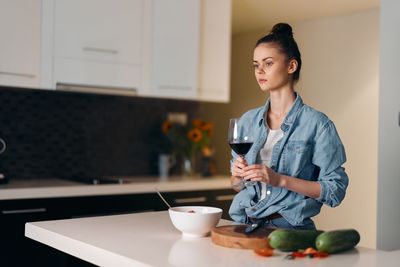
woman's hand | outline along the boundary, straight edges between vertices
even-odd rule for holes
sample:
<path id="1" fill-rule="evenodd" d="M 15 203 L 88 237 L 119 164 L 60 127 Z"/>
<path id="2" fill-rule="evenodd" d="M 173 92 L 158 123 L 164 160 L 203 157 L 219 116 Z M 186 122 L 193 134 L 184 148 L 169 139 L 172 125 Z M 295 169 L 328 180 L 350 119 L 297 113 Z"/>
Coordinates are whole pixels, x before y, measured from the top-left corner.
<path id="1" fill-rule="evenodd" d="M 245 159 L 239 156 L 238 156 L 233 163 L 231 169 L 231 175 L 232 173 L 231 180 L 231 185 L 234 190 L 239 191 L 244 187 L 242 173 L 243 173 L 243 169 L 247 166 L 247 163 Z"/>
<path id="2" fill-rule="evenodd" d="M 247 163 L 245 159 L 240 156 L 238 156 L 233 163 L 232 167 L 231 168 L 231 172 L 232 176 L 242 179 L 243 175 L 243 170 L 247 165 Z"/>
<path id="3" fill-rule="evenodd" d="M 260 164 L 256 164 L 248 166 L 242 167 L 240 174 L 244 180 L 257 181 L 263 182 L 271 185 L 277 187 L 282 187 L 286 189 L 315 199 L 320 197 L 321 191 L 321 184 L 317 181 L 309 181 L 307 180 L 280 174 L 276 172 L 272 169 L 264 165 Z M 232 175 L 231 182 L 233 178 Z"/>
<path id="4" fill-rule="evenodd" d="M 270 168 L 262 164 L 256 164 L 248 166 L 247 166 L 242 169 L 243 171 L 241 174 L 244 180 L 247 180 L 263 182 L 267 184 L 269 184 L 273 186 L 282 186 L 282 182 L 281 175 Z"/>

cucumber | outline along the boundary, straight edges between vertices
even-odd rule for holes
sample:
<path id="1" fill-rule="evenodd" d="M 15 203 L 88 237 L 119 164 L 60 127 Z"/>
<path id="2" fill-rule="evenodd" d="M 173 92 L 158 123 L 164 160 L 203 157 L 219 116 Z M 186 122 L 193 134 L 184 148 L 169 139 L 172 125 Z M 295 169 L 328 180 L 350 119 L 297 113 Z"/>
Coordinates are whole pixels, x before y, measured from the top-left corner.
<path id="1" fill-rule="evenodd" d="M 296 251 L 300 249 L 305 249 L 309 247 L 315 247 L 315 239 L 324 231 L 314 230 L 310 230 L 288 229 L 277 229 L 270 233 L 268 237 L 269 245 L 273 248 L 286 252 L 292 251 Z"/>
<path id="2" fill-rule="evenodd" d="M 343 229 L 341 230 L 328 231 L 319 235 L 316 240 L 315 243 L 317 250 L 320 251 L 326 252 L 330 254 L 344 251 L 350 249 L 354 247 L 359 243 L 360 239 L 360 235 L 357 230 L 353 229 Z"/>

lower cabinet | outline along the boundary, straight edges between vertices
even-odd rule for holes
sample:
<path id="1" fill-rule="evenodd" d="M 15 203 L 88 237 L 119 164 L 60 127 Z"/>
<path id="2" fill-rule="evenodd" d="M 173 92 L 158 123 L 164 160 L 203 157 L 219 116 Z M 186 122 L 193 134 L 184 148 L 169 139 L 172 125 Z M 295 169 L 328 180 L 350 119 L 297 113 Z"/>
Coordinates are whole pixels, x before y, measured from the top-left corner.
<path id="1" fill-rule="evenodd" d="M 127 213 L 168 210 L 168 208 L 156 193 L 143 193 L 139 194 L 111 195 L 58 198 L 7 200 L 0 201 L 0 238 L 1 236 L 0 249 L 3 255 L 0 259 L 0 266 L 14 267 L 25 266 L 92 266 L 92 265 L 42 244 L 25 237 L 24 232 L 25 223 L 29 222 L 49 220 L 66 219 L 93 216 L 113 215 Z M 229 189 L 223 189 L 219 190 L 166 192 L 162 194 L 170 204 L 174 206 L 189 205 L 198 205 L 219 207 L 223 209 L 223 219 L 229 219 L 228 210 L 235 192 Z"/>

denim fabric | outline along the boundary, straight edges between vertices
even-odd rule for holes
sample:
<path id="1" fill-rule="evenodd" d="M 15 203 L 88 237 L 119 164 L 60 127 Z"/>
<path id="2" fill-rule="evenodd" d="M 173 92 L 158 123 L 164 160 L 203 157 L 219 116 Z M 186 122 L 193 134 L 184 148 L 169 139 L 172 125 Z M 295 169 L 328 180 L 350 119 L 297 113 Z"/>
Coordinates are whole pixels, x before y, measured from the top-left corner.
<path id="1" fill-rule="evenodd" d="M 273 170 L 281 174 L 312 181 L 318 181 L 321 186 L 320 195 L 316 200 L 283 188 L 269 186 L 271 194 L 259 202 L 260 194 L 259 186 L 247 186 L 237 193 L 232 202 L 229 212 L 233 220 L 242 223 L 248 223 L 248 217 L 257 218 L 262 218 L 274 213 L 280 213 L 293 227 L 307 227 L 310 218 L 318 214 L 323 203 L 335 208 L 343 200 L 348 184 L 348 177 L 342 165 L 347 161 L 344 148 L 333 123 L 326 115 L 304 104 L 300 96 L 296 93 L 296 100 L 281 125 L 284 135 L 273 148 L 272 156 L 270 165 Z M 264 106 L 251 110 L 242 115 L 239 121 L 239 130 L 250 129 L 254 142 L 246 157 L 248 164 L 261 164 L 259 152 L 264 145 L 268 135 L 268 128 L 264 119 L 270 102 L 268 99 Z M 231 164 L 237 155 L 233 150 Z"/>
<path id="2" fill-rule="evenodd" d="M 277 218 L 270 220 L 266 220 L 263 226 L 263 227 L 272 228 L 279 228 L 296 229 L 300 229 L 315 230 L 316 228 L 314 222 L 310 219 L 309 218 L 305 220 L 304 221 L 302 226 L 294 226 L 289 223 L 285 218 L 281 217 L 282 218 Z"/>

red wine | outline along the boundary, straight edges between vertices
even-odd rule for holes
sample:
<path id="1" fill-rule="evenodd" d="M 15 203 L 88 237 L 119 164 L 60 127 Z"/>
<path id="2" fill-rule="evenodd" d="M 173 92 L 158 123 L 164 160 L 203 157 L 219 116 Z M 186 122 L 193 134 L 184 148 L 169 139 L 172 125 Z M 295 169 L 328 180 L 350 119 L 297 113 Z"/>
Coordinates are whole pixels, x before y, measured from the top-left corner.
<path id="1" fill-rule="evenodd" d="M 230 147 L 239 155 L 246 155 L 247 153 L 250 149 L 253 144 L 253 142 L 243 142 L 241 143 L 229 143 Z"/>

